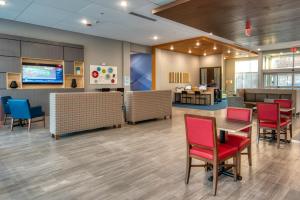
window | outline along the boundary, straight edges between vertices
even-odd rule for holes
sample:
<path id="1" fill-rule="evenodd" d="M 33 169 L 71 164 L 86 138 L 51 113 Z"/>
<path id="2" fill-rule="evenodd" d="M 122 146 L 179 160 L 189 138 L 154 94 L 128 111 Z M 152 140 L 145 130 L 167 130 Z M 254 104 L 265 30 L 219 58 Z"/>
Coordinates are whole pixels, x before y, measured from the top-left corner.
<path id="1" fill-rule="evenodd" d="M 264 83 L 264 87 L 270 87 L 285 88 L 300 87 L 300 54 L 298 51 L 294 53 L 291 52 L 290 49 L 280 49 L 282 50 L 277 50 L 264 53 L 263 58 L 263 71 Z"/>
<path id="2" fill-rule="evenodd" d="M 241 61 L 236 61 L 235 64 L 235 85 L 236 89 L 247 88 L 257 88 L 258 86 L 258 61 L 256 60 L 245 60 Z"/>
<path id="3" fill-rule="evenodd" d="M 275 73 L 271 74 L 265 74 L 264 77 L 264 83 L 265 87 L 291 87 L 292 85 L 292 76 L 294 76 L 290 73 Z M 299 86 L 300 84 L 300 79 L 299 80 Z M 300 76 L 298 77 L 300 78 Z"/>

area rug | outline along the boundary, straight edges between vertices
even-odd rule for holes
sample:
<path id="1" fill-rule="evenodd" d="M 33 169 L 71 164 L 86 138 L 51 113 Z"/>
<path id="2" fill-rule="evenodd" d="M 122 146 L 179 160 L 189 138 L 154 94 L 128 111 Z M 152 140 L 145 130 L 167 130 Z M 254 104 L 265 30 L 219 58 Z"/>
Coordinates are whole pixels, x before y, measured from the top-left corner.
<path id="1" fill-rule="evenodd" d="M 174 102 L 173 106 L 175 107 L 184 108 L 194 109 L 203 110 L 209 110 L 213 111 L 216 110 L 225 109 L 227 106 L 227 100 L 222 100 L 222 102 L 212 105 L 202 105 L 186 104 L 180 104 L 176 103 L 176 105 Z"/>

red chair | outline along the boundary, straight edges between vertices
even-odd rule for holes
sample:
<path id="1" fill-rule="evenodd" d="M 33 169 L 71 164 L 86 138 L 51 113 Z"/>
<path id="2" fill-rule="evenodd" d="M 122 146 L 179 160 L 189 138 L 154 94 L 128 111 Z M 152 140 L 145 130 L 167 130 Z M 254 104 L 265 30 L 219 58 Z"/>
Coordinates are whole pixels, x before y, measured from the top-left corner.
<path id="1" fill-rule="evenodd" d="M 195 115 L 185 114 L 185 121 L 187 144 L 187 155 L 186 178 L 186 185 L 189 181 L 191 167 L 207 167 L 207 164 L 210 164 L 213 166 L 213 185 L 214 195 L 216 195 L 217 189 L 218 175 L 218 171 L 219 165 L 229 159 L 233 158 L 233 165 L 227 165 L 233 167 L 235 181 L 237 178 L 237 160 L 238 148 L 224 144 L 219 144 L 217 138 L 216 121 L 214 117 L 207 117 L 199 116 Z M 203 161 L 207 163 L 203 165 L 192 165 L 192 158 Z"/>
<path id="2" fill-rule="evenodd" d="M 257 143 L 259 142 L 260 134 L 260 129 L 268 130 L 275 131 L 277 136 L 277 146 L 279 149 L 280 145 L 280 135 L 282 130 L 285 135 L 286 135 L 286 131 L 289 123 L 289 121 L 284 118 L 281 118 L 280 113 L 280 105 L 277 103 L 257 103 Z M 266 135 L 265 131 L 263 134 Z"/>
<path id="3" fill-rule="evenodd" d="M 284 117 L 288 120 L 289 120 L 290 124 L 289 122 L 290 134 L 290 138 L 292 138 L 292 119 L 293 111 L 280 111 L 281 117 L 284 118 Z M 275 102 L 273 103 L 279 103 L 281 109 L 282 108 L 286 108 L 291 109 L 293 105 L 292 104 L 292 100 L 286 99 L 278 99 L 273 101 Z"/>
<path id="4" fill-rule="evenodd" d="M 240 174 L 241 160 L 240 154 L 241 155 L 248 155 L 248 158 L 249 166 L 252 166 L 252 160 L 251 145 L 251 141 L 252 127 L 250 127 L 239 131 L 245 135 L 247 136 L 232 134 L 228 133 L 228 139 L 226 143 L 227 144 L 238 148 L 239 155 L 238 158 L 238 174 Z M 227 114 L 226 116 L 227 120 L 231 120 L 245 122 L 252 122 L 252 110 L 250 109 L 244 108 L 228 107 L 227 110 Z M 246 149 L 247 147 L 247 153 L 241 153 Z"/>

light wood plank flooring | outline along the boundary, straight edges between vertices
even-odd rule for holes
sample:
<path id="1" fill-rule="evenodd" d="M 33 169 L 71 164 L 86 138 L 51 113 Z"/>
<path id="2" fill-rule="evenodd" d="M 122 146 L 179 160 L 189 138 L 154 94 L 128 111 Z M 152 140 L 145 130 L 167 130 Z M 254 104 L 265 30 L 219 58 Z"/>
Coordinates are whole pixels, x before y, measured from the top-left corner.
<path id="1" fill-rule="evenodd" d="M 276 149 L 276 145 L 262 140 L 258 146 L 253 141 L 253 166 L 249 168 L 246 157 L 243 158 L 242 167 L 243 180 L 235 183 L 231 177 L 220 177 L 217 197 L 212 197 L 212 183 L 207 180 L 210 174 L 205 172 L 203 168 L 194 168 L 191 172 L 190 185 L 185 185 L 184 181 L 186 152 L 183 113 L 190 113 L 209 115 L 219 115 L 223 111 L 203 111 L 174 108 L 173 120 L 161 120 L 142 123 L 135 125 L 126 125 L 119 129 L 107 129 L 64 137 L 57 141 L 52 139 L 47 129 L 41 129 L 42 125 L 35 124 L 31 132 L 27 133 L 26 128 L 17 128 L 11 133 L 8 128 L 0 128 L 0 200 L 18 199 L 22 200 L 31 199 L 61 199 L 65 200 L 74 199 L 87 200 L 91 199 L 112 200 L 175 200 L 226 199 L 230 200 L 241 199 L 260 199 L 285 199 L 296 200 L 300 199 L 300 144 L 296 143 L 282 145 L 280 150 Z M 300 132 L 300 119 L 295 119 L 294 134 Z M 255 142 L 255 133 L 253 139 Z"/>

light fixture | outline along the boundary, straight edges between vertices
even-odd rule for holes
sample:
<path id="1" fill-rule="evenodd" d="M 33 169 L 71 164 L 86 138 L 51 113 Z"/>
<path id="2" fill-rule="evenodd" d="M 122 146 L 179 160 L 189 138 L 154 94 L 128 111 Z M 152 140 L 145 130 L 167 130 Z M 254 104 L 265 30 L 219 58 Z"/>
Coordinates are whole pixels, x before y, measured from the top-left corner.
<path id="1" fill-rule="evenodd" d="M 0 6 L 5 6 L 6 5 L 6 1 L 4 0 L 0 0 Z"/>
<path id="2" fill-rule="evenodd" d="M 238 54 L 240 53 L 236 52 L 236 56 L 240 55 Z"/>
<path id="3" fill-rule="evenodd" d="M 297 54 L 299 54 L 299 51 L 296 51 Z"/>
<path id="4" fill-rule="evenodd" d="M 211 33 L 210 31 L 209 35 L 213 35 L 212 31 Z"/>
<path id="5" fill-rule="evenodd" d="M 229 50 L 226 52 L 229 54 L 232 52 Z"/>
<path id="6" fill-rule="evenodd" d="M 174 46 L 172 45 L 170 48 L 170 50 L 174 50 Z"/>
<path id="7" fill-rule="evenodd" d="M 257 51 L 261 51 L 260 47 L 259 49 L 258 47 Z"/>
<path id="8" fill-rule="evenodd" d="M 126 1 L 121 1 L 120 3 L 120 7 L 121 6 L 125 8 L 128 6 L 128 2 Z"/>
<path id="9" fill-rule="evenodd" d="M 214 45 L 213 50 L 217 50 L 217 47 L 215 46 Z"/>
<path id="10" fill-rule="evenodd" d="M 280 52 L 280 55 L 283 55 L 283 52 Z"/>
<path id="11" fill-rule="evenodd" d="M 196 46 L 200 46 L 200 42 L 198 42 L 197 41 Z"/>
<path id="12" fill-rule="evenodd" d="M 85 19 L 82 19 L 81 22 L 82 24 L 87 25 L 88 23 L 89 22 Z"/>
<path id="13" fill-rule="evenodd" d="M 207 55 L 205 51 L 203 55 L 204 56 L 206 56 Z"/>
<path id="14" fill-rule="evenodd" d="M 192 52 L 192 50 L 189 50 L 188 53 L 191 54 Z"/>
<path id="15" fill-rule="evenodd" d="M 153 40 L 158 40 L 158 36 L 153 36 Z"/>
<path id="16" fill-rule="evenodd" d="M 224 57 L 224 60 L 226 60 L 226 57 Z"/>

